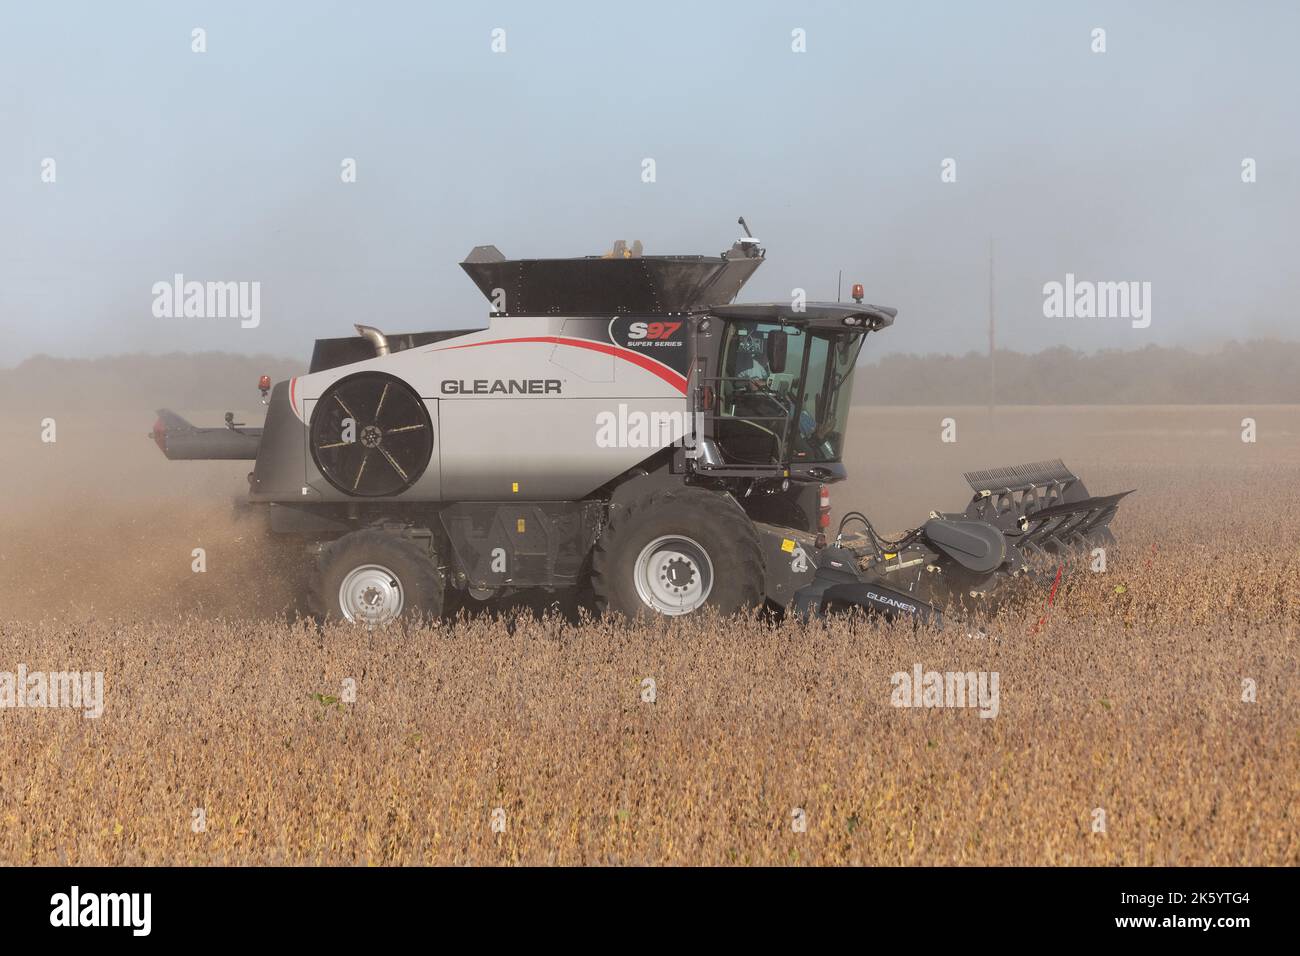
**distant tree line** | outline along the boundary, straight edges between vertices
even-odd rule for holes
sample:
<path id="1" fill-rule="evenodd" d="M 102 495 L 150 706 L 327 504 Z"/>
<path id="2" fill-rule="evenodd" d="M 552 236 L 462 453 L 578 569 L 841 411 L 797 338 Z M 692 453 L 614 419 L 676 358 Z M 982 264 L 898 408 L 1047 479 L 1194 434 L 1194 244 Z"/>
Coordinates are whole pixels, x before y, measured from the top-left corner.
<path id="1" fill-rule="evenodd" d="M 95 415 L 127 410 L 145 414 L 164 406 L 180 411 L 192 409 L 256 409 L 260 402 L 258 378 L 267 373 L 274 383 L 305 371 L 304 363 L 273 356 L 210 352 L 193 354 L 177 353 L 160 355 L 128 354 L 89 359 L 56 358 L 44 355 L 33 356 L 11 369 L 0 369 L 0 408 L 60 411 L 65 409 Z"/>
<path id="2" fill-rule="evenodd" d="M 1032 354 L 1000 350 L 996 356 L 996 395 L 998 404 L 1300 404 L 1300 342 L 1255 340 L 1243 343 L 1232 342 L 1211 353 L 1153 346 L 1131 351 L 1109 350 L 1090 354 L 1058 347 Z M 306 371 L 302 361 L 267 355 L 253 356 L 222 353 L 176 353 L 165 355 L 130 354 L 91 359 L 69 359 L 35 356 L 10 369 L 0 369 L 0 408 L 52 408 L 56 406 L 90 410 L 174 408 L 257 408 L 257 378 L 266 373 L 276 382 Z M 989 366 L 987 354 L 971 352 L 965 355 L 888 355 L 857 368 L 854 402 L 884 405 L 983 405 L 988 401 Z"/>
<path id="3" fill-rule="evenodd" d="M 1150 345 L 1138 350 L 1105 350 L 1090 354 L 1062 347 L 1031 354 L 1008 351 L 996 352 L 996 400 L 998 404 L 1177 404 L 1300 403 L 1300 342 L 1257 340 L 1243 343 L 1231 342 L 1210 353 Z M 989 361 L 986 352 L 962 355 L 891 355 L 857 368 L 854 402 L 887 405 L 987 404 L 989 396 Z"/>

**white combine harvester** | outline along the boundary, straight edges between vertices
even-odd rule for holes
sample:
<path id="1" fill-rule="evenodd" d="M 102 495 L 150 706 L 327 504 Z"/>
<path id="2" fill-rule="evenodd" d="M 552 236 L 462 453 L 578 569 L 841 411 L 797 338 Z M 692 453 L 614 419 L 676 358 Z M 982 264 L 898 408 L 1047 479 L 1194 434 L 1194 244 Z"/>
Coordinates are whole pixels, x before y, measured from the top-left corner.
<path id="1" fill-rule="evenodd" d="M 727 614 L 765 603 L 812 614 L 853 607 L 887 616 L 936 621 L 945 606 L 994 591 L 999 581 L 1080 545 L 1111 540 L 1107 528 L 1122 495 L 1093 498 L 1059 461 L 967 474 L 976 496 L 963 514 L 937 514 L 896 541 L 882 541 L 859 511 L 847 513 L 831 541 L 829 485 L 846 477 L 842 461 L 855 366 L 866 335 L 892 325 L 895 309 L 854 303 L 731 303 L 765 253 L 748 233 L 721 256 L 645 256 L 619 245 L 612 256 L 508 261 L 492 246 L 474 248 L 462 266 L 495 308 L 485 329 L 390 334 L 359 324 L 356 337 L 318 340 L 308 373 L 271 386 L 265 426 L 200 428 L 164 409 L 151 434 L 169 459 L 255 459 L 247 503 L 266 510 L 272 532 L 299 536 L 318 557 L 312 592 L 318 614 L 368 624 L 443 613 L 449 597 L 485 601 L 529 589 L 590 591 L 605 612 L 680 615 L 710 605 Z M 866 534 L 844 533 L 856 521 Z"/>

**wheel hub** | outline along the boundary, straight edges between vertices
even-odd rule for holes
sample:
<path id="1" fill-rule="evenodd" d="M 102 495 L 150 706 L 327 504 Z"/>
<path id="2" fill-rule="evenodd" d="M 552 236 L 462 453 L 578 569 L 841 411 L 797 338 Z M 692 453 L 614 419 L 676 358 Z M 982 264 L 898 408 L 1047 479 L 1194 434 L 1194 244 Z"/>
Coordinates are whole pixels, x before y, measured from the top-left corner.
<path id="1" fill-rule="evenodd" d="M 694 566 L 688 561 L 680 558 L 675 558 L 668 561 L 665 565 L 661 576 L 667 586 L 678 592 L 686 591 L 693 582 L 695 578 Z"/>
<path id="2" fill-rule="evenodd" d="M 341 582 L 338 596 L 340 609 L 345 619 L 351 622 L 373 627 L 389 622 L 399 616 L 403 608 L 404 598 L 401 583 L 390 570 L 380 565 L 369 564 L 353 569 Z"/>
<path id="3" fill-rule="evenodd" d="M 648 607 L 660 613 L 672 616 L 685 614 L 695 610 L 705 603 L 711 591 L 713 580 L 712 563 L 705 549 L 690 537 L 676 535 L 658 537 L 643 548 L 634 565 L 634 581 L 639 598 Z"/>

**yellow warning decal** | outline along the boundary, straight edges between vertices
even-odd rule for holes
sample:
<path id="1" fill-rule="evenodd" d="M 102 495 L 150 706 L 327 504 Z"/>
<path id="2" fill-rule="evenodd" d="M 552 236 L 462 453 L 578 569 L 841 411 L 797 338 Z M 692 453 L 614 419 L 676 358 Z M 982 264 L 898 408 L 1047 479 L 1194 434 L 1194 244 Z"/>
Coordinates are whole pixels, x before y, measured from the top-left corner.
<path id="1" fill-rule="evenodd" d="M 890 553 L 887 552 L 882 556 L 887 560 L 897 557 L 897 553 Z"/>
<path id="2" fill-rule="evenodd" d="M 525 518 L 517 518 L 517 533 L 525 533 Z"/>
<path id="3" fill-rule="evenodd" d="M 512 484 L 512 493 L 518 493 L 519 489 L 519 485 L 517 481 Z"/>
<path id="4" fill-rule="evenodd" d="M 791 539 L 783 539 L 781 547 L 784 552 L 791 553 L 793 552 L 796 546 L 796 542 Z"/>

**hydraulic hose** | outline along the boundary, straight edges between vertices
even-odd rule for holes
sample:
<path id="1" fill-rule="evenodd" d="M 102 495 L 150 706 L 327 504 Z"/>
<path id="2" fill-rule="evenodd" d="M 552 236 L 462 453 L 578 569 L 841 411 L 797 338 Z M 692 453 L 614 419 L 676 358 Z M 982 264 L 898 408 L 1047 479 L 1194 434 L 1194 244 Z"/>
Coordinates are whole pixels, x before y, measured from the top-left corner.
<path id="1" fill-rule="evenodd" d="M 841 536 L 848 525 L 855 520 L 862 523 L 866 529 L 877 555 L 882 559 L 887 549 L 895 551 L 908 544 L 920 534 L 919 529 L 913 529 L 903 534 L 900 538 L 893 540 L 882 538 L 875 530 L 869 519 L 861 511 L 850 511 L 843 516 L 837 530 L 837 537 Z"/>

